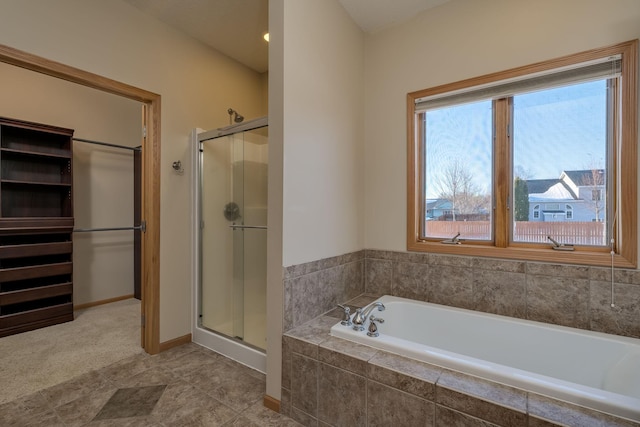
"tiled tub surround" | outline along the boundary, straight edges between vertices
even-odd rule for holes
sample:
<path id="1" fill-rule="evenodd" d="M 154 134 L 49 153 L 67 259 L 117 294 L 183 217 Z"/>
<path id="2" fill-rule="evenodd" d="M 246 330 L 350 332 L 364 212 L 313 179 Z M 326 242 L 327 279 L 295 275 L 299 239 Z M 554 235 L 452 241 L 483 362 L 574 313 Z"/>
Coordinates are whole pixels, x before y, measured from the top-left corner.
<path id="1" fill-rule="evenodd" d="M 638 423 L 546 397 L 536 393 L 486 380 L 426 363 L 417 361 L 338 338 L 329 336 L 329 330 L 338 320 L 339 312 L 334 311 L 331 316 L 321 316 L 288 332 L 283 338 L 283 367 L 281 412 L 307 426 L 472 426 L 484 427 L 503 426 L 531 427 L 554 426 L 598 427 L 605 426 L 640 426 Z M 349 303 L 353 306 L 363 306 L 374 298 L 360 297 Z"/>
<path id="2" fill-rule="evenodd" d="M 640 338 L 640 270 L 615 269 L 614 291 L 615 307 L 611 308 L 611 270 L 607 268 L 491 259 L 487 258 L 370 250 L 365 250 L 331 258 L 284 268 L 284 332 L 334 308 L 338 304 L 364 293 L 375 296 L 390 295 L 490 313 L 619 335 Z"/>
<path id="3" fill-rule="evenodd" d="M 526 418 L 529 426 L 560 425 L 593 426 L 612 425 L 638 425 L 520 390 L 513 389 L 404 359 L 403 363 L 423 369 L 419 375 L 392 369 L 382 369 L 381 352 L 336 338 L 329 338 L 328 331 L 336 320 L 322 315 L 341 303 L 362 294 L 360 306 L 386 294 L 462 308 L 631 337 L 640 338 L 640 271 L 616 269 L 614 284 L 615 307 L 611 307 L 611 270 L 606 268 L 418 253 L 366 250 L 284 268 L 283 370 L 281 406 L 283 412 L 308 425 L 345 425 L 347 420 L 358 420 L 353 425 L 418 425 L 432 425 L 520 425 L 521 418 L 510 424 L 507 416 L 488 419 L 483 413 L 504 412 Z M 491 395 L 505 390 L 515 404 L 494 400 Z M 419 413 L 421 422 L 401 421 L 397 417 Z M 435 378 L 424 375 L 434 371 L 439 372 Z"/>

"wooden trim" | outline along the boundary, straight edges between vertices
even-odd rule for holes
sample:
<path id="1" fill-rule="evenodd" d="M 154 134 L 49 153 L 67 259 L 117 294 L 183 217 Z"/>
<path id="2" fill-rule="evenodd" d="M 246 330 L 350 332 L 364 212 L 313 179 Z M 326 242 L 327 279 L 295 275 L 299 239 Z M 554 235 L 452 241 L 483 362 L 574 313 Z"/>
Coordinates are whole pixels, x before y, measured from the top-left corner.
<path id="1" fill-rule="evenodd" d="M 150 355 L 160 352 L 159 333 L 159 290 L 160 270 L 159 266 L 160 242 L 160 116 L 160 95 L 88 72 L 15 49 L 4 45 L 0 45 L 0 61 L 6 63 L 102 91 L 137 101 L 145 105 L 147 129 L 147 135 L 143 142 L 143 183 L 142 210 L 143 218 L 146 222 L 146 232 L 143 237 L 142 252 L 142 313 L 145 317 L 146 326 L 143 330 L 142 346 Z"/>
<path id="2" fill-rule="evenodd" d="M 187 344 L 192 342 L 192 336 L 190 332 L 189 334 L 179 337 L 173 339 L 165 342 L 160 343 L 159 348 L 159 352 L 163 352 L 172 348 Z"/>
<path id="3" fill-rule="evenodd" d="M 611 46 L 600 48 L 590 50 L 528 65 L 471 78 L 410 93 L 409 95 L 413 100 L 424 97 L 483 85 L 546 71 L 562 67 L 566 67 L 581 63 L 599 59 L 604 57 L 616 55 L 622 53 L 627 54 L 629 49 L 633 50 L 637 44 L 637 40 L 633 40 Z"/>
<path id="4" fill-rule="evenodd" d="M 131 99 L 144 103 L 149 103 L 155 97 L 159 95 L 92 73 L 88 72 L 54 61 L 18 50 L 5 45 L 0 45 L 0 61 L 9 64 L 78 84 L 95 89 Z"/>
<path id="5" fill-rule="evenodd" d="M 134 180 L 134 225 L 140 225 L 142 218 L 142 206 L 141 202 L 142 198 L 142 155 L 141 151 L 134 151 L 133 156 Z M 141 270 L 142 240 L 142 230 L 134 230 L 134 298 L 141 299 L 141 283 L 142 279 Z M 144 114 L 144 106 L 142 110 Z"/>
<path id="6" fill-rule="evenodd" d="M 419 181 L 421 180 L 417 163 L 420 157 L 420 140 L 417 134 L 416 125 L 416 115 L 414 112 L 414 98 L 410 93 L 407 97 L 407 152 L 407 236 L 407 242 L 413 242 L 420 238 L 420 228 L 418 218 L 423 210 L 420 206 Z"/>
<path id="7" fill-rule="evenodd" d="M 621 51 L 623 56 L 622 69 L 623 78 L 621 96 L 622 109 L 620 142 L 621 146 L 619 163 L 620 167 L 619 175 L 621 179 L 619 195 L 619 232 L 617 237 L 622 244 L 620 254 L 635 266 L 637 266 L 638 235 L 637 224 L 637 198 L 638 194 L 637 183 L 638 153 L 637 149 L 638 139 L 638 100 L 637 96 L 638 82 L 638 39 L 624 45 Z"/>
<path id="8" fill-rule="evenodd" d="M 142 179 L 142 195 L 141 206 L 143 219 L 146 223 L 146 231 L 142 237 L 142 262 L 141 269 L 142 277 L 141 290 L 145 323 L 143 340 L 145 350 L 152 355 L 160 352 L 159 319 L 159 296 L 160 267 L 159 263 L 160 245 L 160 119 L 161 115 L 160 106 L 160 95 L 144 106 L 144 125 L 146 129 L 146 136 L 143 140 Z"/>
<path id="9" fill-rule="evenodd" d="M 265 395 L 263 401 L 263 406 L 267 408 L 278 413 L 280 413 L 280 401 L 268 395 Z"/>
<path id="10" fill-rule="evenodd" d="M 409 93 L 407 99 L 407 250 L 414 251 L 560 263 L 602 266 L 612 266 L 626 268 L 636 268 L 638 261 L 637 199 L 638 193 L 637 175 L 638 113 L 638 39 L 612 46 L 591 50 L 509 70 Z M 509 192 L 511 172 L 503 163 L 506 158 L 510 165 L 509 144 L 498 141 L 494 152 L 498 158 L 494 187 L 496 212 L 495 219 L 495 244 L 491 245 L 486 242 L 474 242 L 461 245 L 441 245 L 438 241 L 421 239 L 419 222 L 423 213 L 417 183 L 421 171 L 419 167 L 419 142 L 415 124 L 415 100 L 419 98 L 472 87 L 597 59 L 622 53 L 622 86 L 619 103 L 623 114 L 618 120 L 620 124 L 620 134 L 617 139 L 619 160 L 616 165 L 616 191 L 618 208 L 617 229 L 614 234 L 620 251 L 612 257 L 606 248 L 576 247 L 575 252 L 561 252 L 531 245 L 509 242 L 510 221 L 505 206 L 506 196 Z M 502 128 L 511 111 L 509 107 L 499 107 L 502 117 L 495 120 Z"/>
<path id="11" fill-rule="evenodd" d="M 510 168 L 506 166 L 510 164 L 509 148 L 510 140 L 505 132 L 501 131 L 495 131 L 495 129 L 505 130 L 510 124 L 510 113 L 509 115 L 510 104 L 507 99 L 500 99 L 493 102 L 493 112 L 494 133 L 493 137 L 494 143 L 492 151 L 495 157 L 494 162 L 495 167 L 493 179 L 494 179 L 493 188 L 494 197 L 493 204 L 495 208 L 492 213 L 493 217 L 493 238 L 495 246 L 502 248 L 508 246 L 509 236 L 509 228 L 507 224 L 509 223 L 509 212 L 507 206 L 507 202 L 510 191 Z"/>
<path id="12" fill-rule="evenodd" d="M 506 248 L 499 248 L 494 246 L 465 244 L 459 245 L 444 245 L 439 243 L 422 241 L 407 244 L 408 250 L 416 252 L 427 252 L 454 255 L 508 259 L 525 261 L 559 263 L 594 266 L 611 267 L 611 254 L 602 252 L 593 252 L 581 250 L 578 246 L 574 252 L 563 252 L 545 248 L 541 249 L 525 248 L 510 246 Z M 614 264 L 615 268 L 634 268 L 636 267 L 620 255 L 614 255 Z"/>
<path id="13" fill-rule="evenodd" d="M 80 310 L 93 307 L 107 304 L 124 300 L 131 299 L 133 298 L 133 294 L 126 295 L 105 299 L 82 304 L 74 305 L 73 310 Z"/>

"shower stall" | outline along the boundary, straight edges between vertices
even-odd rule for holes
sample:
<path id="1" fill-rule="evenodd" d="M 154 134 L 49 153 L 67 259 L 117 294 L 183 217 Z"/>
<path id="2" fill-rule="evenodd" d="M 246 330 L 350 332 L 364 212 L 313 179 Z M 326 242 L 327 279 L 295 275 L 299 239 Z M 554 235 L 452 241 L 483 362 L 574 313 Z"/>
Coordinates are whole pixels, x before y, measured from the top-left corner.
<path id="1" fill-rule="evenodd" d="M 194 222 L 194 270 L 195 276 L 193 341 L 214 350 L 263 372 L 266 368 L 266 252 L 267 218 L 268 120 L 264 117 L 209 131 L 193 130 L 192 135 L 194 166 L 195 209 Z"/>

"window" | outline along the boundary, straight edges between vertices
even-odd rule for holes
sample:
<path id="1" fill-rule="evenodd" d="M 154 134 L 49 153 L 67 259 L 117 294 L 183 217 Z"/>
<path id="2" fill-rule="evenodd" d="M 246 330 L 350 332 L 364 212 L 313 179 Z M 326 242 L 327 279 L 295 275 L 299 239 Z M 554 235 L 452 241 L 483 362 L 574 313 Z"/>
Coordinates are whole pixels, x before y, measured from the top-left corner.
<path id="1" fill-rule="evenodd" d="M 409 168 L 408 173 L 408 250 L 553 261 L 593 265 L 611 265 L 610 242 L 613 237 L 614 261 L 617 266 L 635 267 L 637 246 L 636 226 L 637 172 L 637 94 L 636 90 L 637 40 L 617 45 L 408 94 L 408 119 L 411 132 L 408 139 Z M 575 245 L 575 252 L 552 252 L 549 236 L 562 243 Z M 447 214 L 425 216 L 425 207 L 430 203 L 449 207 Z M 461 245 L 445 245 L 441 243 L 460 233 Z"/>

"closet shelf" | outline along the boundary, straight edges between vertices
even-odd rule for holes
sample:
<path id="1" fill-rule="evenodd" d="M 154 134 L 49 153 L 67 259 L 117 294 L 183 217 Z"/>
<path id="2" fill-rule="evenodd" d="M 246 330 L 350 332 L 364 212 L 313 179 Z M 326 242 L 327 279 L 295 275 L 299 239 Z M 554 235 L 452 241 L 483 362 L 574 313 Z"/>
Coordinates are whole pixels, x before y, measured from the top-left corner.
<path id="1" fill-rule="evenodd" d="M 7 282 L 39 278 L 69 274 L 71 274 L 73 269 L 72 262 L 60 262 L 62 263 L 46 264 L 12 268 L 0 269 L 0 282 Z"/>
<path id="2" fill-rule="evenodd" d="M 15 185 L 30 185 L 44 187 L 52 187 L 71 188 L 71 184 L 64 183 L 60 182 L 55 182 L 33 181 L 25 181 L 13 179 L 2 179 L 0 181 L 2 184 Z"/>
<path id="3" fill-rule="evenodd" d="M 58 284 L 31 288 L 0 293 L 0 305 L 4 306 L 9 305 L 33 301 L 65 295 L 71 295 L 73 290 L 73 286 L 71 282 L 66 282 Z"/>
<path id="4" fill-rule="evenodd" d="M 41 243 L 25 244 L 19 244 L 0 246 L 0 259 L 9 259 L 38 256 L 51 255 L 68 254 L 72 253 L 72 242 L 68 241 L 64 242 Z"/>
<path id="5" fill-rule="evenodd" d="M 53 160 L 63 161 L 67 161 L 71 159 L 71 155 L 68 153 L 62 153 L 62 154 L 42 152 L 41 151 L 25 150 L 15 149 L 2 147 L 0 150 L 3 156 L 8 155 L 16 156 L 37 157 Z"/>
<path id="6" fill-rule="evenodd" d="M 72 302 L 69 302 L 60 304 L 43 307 L 5 315 L 0 315 L 0 337 L 30 330 L 55 324 L 73 320 L 73 306 Z"/>
<path id="7" fill-rule="evenodd" d="M 74 217 L 31 217 L 27 218 L 21 217 L 5 217 L 0 219 L 0 235 L 31 234 L 71 233 L 74 225 Z"/>
<path id="8" fill-rule="evenodd" d="M 68 189 L 72 187 L 72 184 L 68 183 L 43 182 L 41 181 L 32 181 L 16 180 L 0 179 L 0 183 L 5 184 L 16 186 L 20 186 L 24 185 L 29 186 L 34 186 L 55 187 L 59 187 L 62 189 Z"/>

